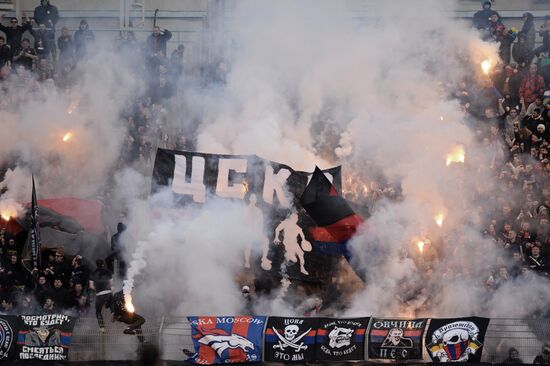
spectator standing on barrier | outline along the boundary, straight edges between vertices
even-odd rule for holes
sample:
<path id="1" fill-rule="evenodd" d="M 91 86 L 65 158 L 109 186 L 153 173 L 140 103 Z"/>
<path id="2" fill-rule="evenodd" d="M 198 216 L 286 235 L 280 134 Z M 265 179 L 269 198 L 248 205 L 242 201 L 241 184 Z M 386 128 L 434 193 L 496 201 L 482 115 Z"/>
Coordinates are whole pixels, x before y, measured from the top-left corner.
<path id="1" fill-rule="evenodd" d="M 171 39 L 172 35 L 170 31 L 166 29 L 162 29 L 158 26 L 153 27 L 153 33 L 148 37 L 146 46 L 148 55 L 156 57 L 161 53 L 166 56 L 167 45 L 167 41 Z"/>
<path id="2" fill-rule="evenodd" d="M 0 15 L 0 27 L 0 31 L 4 32 L 6 36 L 6 43 L 12 48 L 12 52 L 17 50 L 21 48 L 21 42 L 24 31 L 32 31 L 32 26 L 30 20 L 26 17 L 25 13 L 23 13 L 25 21 L 22 26 L 18 25 L 18 19 L 14 17 L 10 18 L 10 26 L 5 26 L 1 24 L 4 19 L 4 14 Z"/>
<path id="3" fill-rule="evenodd" d="M 475 13 L 473 19 L 473 24 L 476 29 L 481 30 L 485 30 L 488 28 L 491 16 L 496 14 L 497 16 L 498 14 L 496 11 L 492 10 L 492 2 L 489 0 L 485 0 L 481 1 L 483 9 Z"/>
<path id="4" fill-rule="evenodd" d="M 89 46 L 95 41 L 95 37 L 94 33 L 90 30 L 88 25 L 87 20 L 83 19 L 80 22 L 79 28 L 74 34 L 75 56 L 76 60 L 79 61 L 83 59 L 87 52 Z"/>
<path id="5" fill-rule="evenodd" d="M 58 8 L 51 4 L 49 0 L 41 0 L 40 5 L 35 8 L 34 13 L 34 19 L 37 24 L 43 24 L 49 29 L 55 30 L 55 27 L 59 19 Z"/>
<path id="6" fill-rule="evenodd" d="M 99 258 L 96 262 L 96 270 L 91 274 L 90 285 L 90 290 L 95 291 L 95 311 L 100 331 L 104 334 L 105 328 L 104 319 L 102 315 L 103 306 L 107 307 L 111 300 L 112 294 L 112 273 L 105 268 L 105 262 Z"/>
<path id="7" fill-rule="evenodd" d="M 124 334 L 136 334 L 140 343 L 144 343 L 144 338 L 141 327 L 145 322 L 144 318 L 138 314 L 134 312 L 130 312 L 126 309 L 126 305 L 124 297 L 123 291 L 119 291 L 112 296 L 109 306 L 112 313 L 112 321 L 118 321 L 126 324 L 129 326 L 124 330 Z"/>
<path id="8" fill-rule="evenodd" d="M 502 362 L 505 364 L 523 364 L 523 362 L 519 357 L 519 353 L 516 348 L 512 347 L 511 347 L 508 352 L 509 357 Z"/>
<path id="9" fill-rule="evenodd" d="M 533 361 L 533 364 L 548 365 L 550 365 L 550 342 L 547 341 L 543 347 L 542 352 L 541 354 L 537 355 Z"/>

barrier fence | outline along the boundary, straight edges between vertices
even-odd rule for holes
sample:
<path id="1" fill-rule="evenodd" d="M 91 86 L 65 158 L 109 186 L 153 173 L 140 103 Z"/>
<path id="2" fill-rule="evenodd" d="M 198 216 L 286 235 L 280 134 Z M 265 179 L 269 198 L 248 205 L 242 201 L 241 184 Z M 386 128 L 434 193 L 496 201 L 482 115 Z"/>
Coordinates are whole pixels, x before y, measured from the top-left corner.
<path id="1" fill-rule="evenodd" d="M 482 362 L 493 363 L 502 363 L 508 356 L 508 350 L 512 347 L 517 349 L 520 357 L 524 363 L 533 363 L 534 358 L 541 353 L 544 342 L 550 341 L 550 319 L 491 319 L 485 338 Z M 118 322 L 112 323 L 106 319 L 106 328 L 105 333 L 100 332 L 95 317 L 78 318 L 74 331 L 69 356 L 69 361 L 124 360 L 132 360 L 136 358 L 139 342 L 136 336 L 123 334 L 125 325 Z M 162 359 L 169 361 L 182 361 L 186 359 L 183 348 L 193 352 L 193 345 L 191 337 L 191 328 L 186 317 L 165 316 L 158 318 L 148 318 L 143 328 L 143 333 L 146 342 L 157 345 L 161 351 Z M 424 348 L 424 361 L 429 362 L 429 358 Z"/>

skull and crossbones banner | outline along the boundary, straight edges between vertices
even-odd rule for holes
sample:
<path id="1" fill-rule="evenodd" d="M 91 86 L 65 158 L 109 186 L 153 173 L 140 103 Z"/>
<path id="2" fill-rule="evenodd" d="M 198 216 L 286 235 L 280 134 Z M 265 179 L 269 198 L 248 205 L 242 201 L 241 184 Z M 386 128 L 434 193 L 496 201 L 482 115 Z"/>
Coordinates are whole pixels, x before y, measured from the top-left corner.
<path id="1" fill-rule="evenodd" d="M 423 344 L 423 334 L 427 323 L 427 319 L 392 319 L 372 318 L 371 325 L 369 330 L 368 353 L 368 360 L 422 360 Z"/>
<path id="2" fill-rule="evenodd" d="M 489 318 L 473 317 L 466 318 L 444 319 L 431 319 L 429 327 L 426 336 L 426 347 L 429 355 L 434 362 L 468 362 L 479 363 L 481 359 L 482 351 L 489 322 Z"/>
<path id="3" fill-rule="evenodd" d="M 269 317 L 265 332 L 265 361 L 270 362 L 283 362 L 287 363 L 294 362 L 311 362 L 315 361 L 315 338 L 319 322 L 319 318 L 299 318 Z"/>
<path id="4" fill-rule="evenodd" d="M 316 338 L 316 357 L 317 361 L 347 361 L 364 360 L 365 334 L 369 321 L 369 317 L 357 318 L 341 319 L 333 318 L 320 318 Z"/>

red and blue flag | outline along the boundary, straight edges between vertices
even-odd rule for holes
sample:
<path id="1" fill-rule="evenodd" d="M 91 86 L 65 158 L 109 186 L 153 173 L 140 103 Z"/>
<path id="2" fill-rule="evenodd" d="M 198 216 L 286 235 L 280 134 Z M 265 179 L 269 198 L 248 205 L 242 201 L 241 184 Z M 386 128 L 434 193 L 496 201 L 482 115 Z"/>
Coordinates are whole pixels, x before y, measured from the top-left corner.
<path id="1" fill-rule="evenodd" d="M 188 359 L 189 362 L 206 365 L 226 363 L 261 362 L 263 351 L 263 333 L 266 322 L 266 316 L 243 316 L 201 317 L 193 316 L 187 318 L 190 324 L 195 354 Z"/>
<path id="2" fill-rule="evenodd" d="M 314 252 L 330 255 L 341 254 L 350 260 L 350 254 L 347 248 L 347 243 L 356 232 L 358 227 L 364 222 L 363 218 L 355 213 L 346 200 L 339 194 L 337 190 L 317 166 L 309 182 L 300 199 L 302 205 L 314 222 L 317 225 L 309 230 Z"/>

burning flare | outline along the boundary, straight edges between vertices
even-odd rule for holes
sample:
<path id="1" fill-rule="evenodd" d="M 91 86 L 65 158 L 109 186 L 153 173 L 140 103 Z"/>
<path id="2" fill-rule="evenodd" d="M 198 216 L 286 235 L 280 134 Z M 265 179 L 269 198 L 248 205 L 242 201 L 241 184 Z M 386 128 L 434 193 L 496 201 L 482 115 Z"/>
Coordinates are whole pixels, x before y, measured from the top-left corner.
<path id="1" fill-rule="evenodd" d="M 72 140 L 73 134 L 73 133 L 69 131 L 70 132 L 68 132 L 63 136 L 62 141 L 64 142 L 68 142 L 71 138 Z"/>
<path id="2" fill-rule="evenodd" d="M 464 163 L 465 159 L 465 154 L 464 147 L 461 145 L 457 145 L 447 156 L 446 161 L 446 165 L 448 166 L 452 163 Z"/>
<path id="3" fill-rule="evenodd" d="M 440 214 L 437 214 L 434 219 L 435 219 L 436 224 L 441 227 L 443 224 L 444 220 L 444 216 L 441 212 Z"/>
<path id="4" fill-rule="evenodd" d="M 440 121 L 444 121 L 444 116 L 441 115 L 440 117 Z"/>
<path id="5" fill-rule="evenodd" d="M 76 109 L 78 106 L 79 102 L 76 98 L 75 100 L 71 101 L 67 109 L 67 114 L 71 115 Z"/>
<path id="6" fill-rule="evenodd" d="M 418 248 L 421 254 L 422 252 L 423 254 L 425 244 L 424 241 L 419 241 L 416 243 Z"/>
<path id="7" fill-rule="evenodd" d="M 125 294 L 124 296 L 125 306 L 127 311 L 131 313 L 134 313 L 135 309 L 132 303 L 132 299 L 131 294 Z"/>
<path id="8" fill-rule="evenodd" d="M 488 58 L 481 63 L 481 67 L 483 71 L 487 76 L 492 66 L 491 62 Z"/>
<path id="9" fill-rule="evenodd" d="M 244 181 L 246 182 L 243 182 L 243 191 L 245 194 L 248 193 L 249 189 L 249 185 L 248 182 Z"/>
<path id="10" fill-rule="evenodd" d="M 0 202 L 0 217 L 6 222 L 10 220 L 10 218 L 14 218 L 18 217 L 19 214 L 23 212 L 23 208 L 19 203 L 12 199 L 6 199 L 1 201 Z"/>

